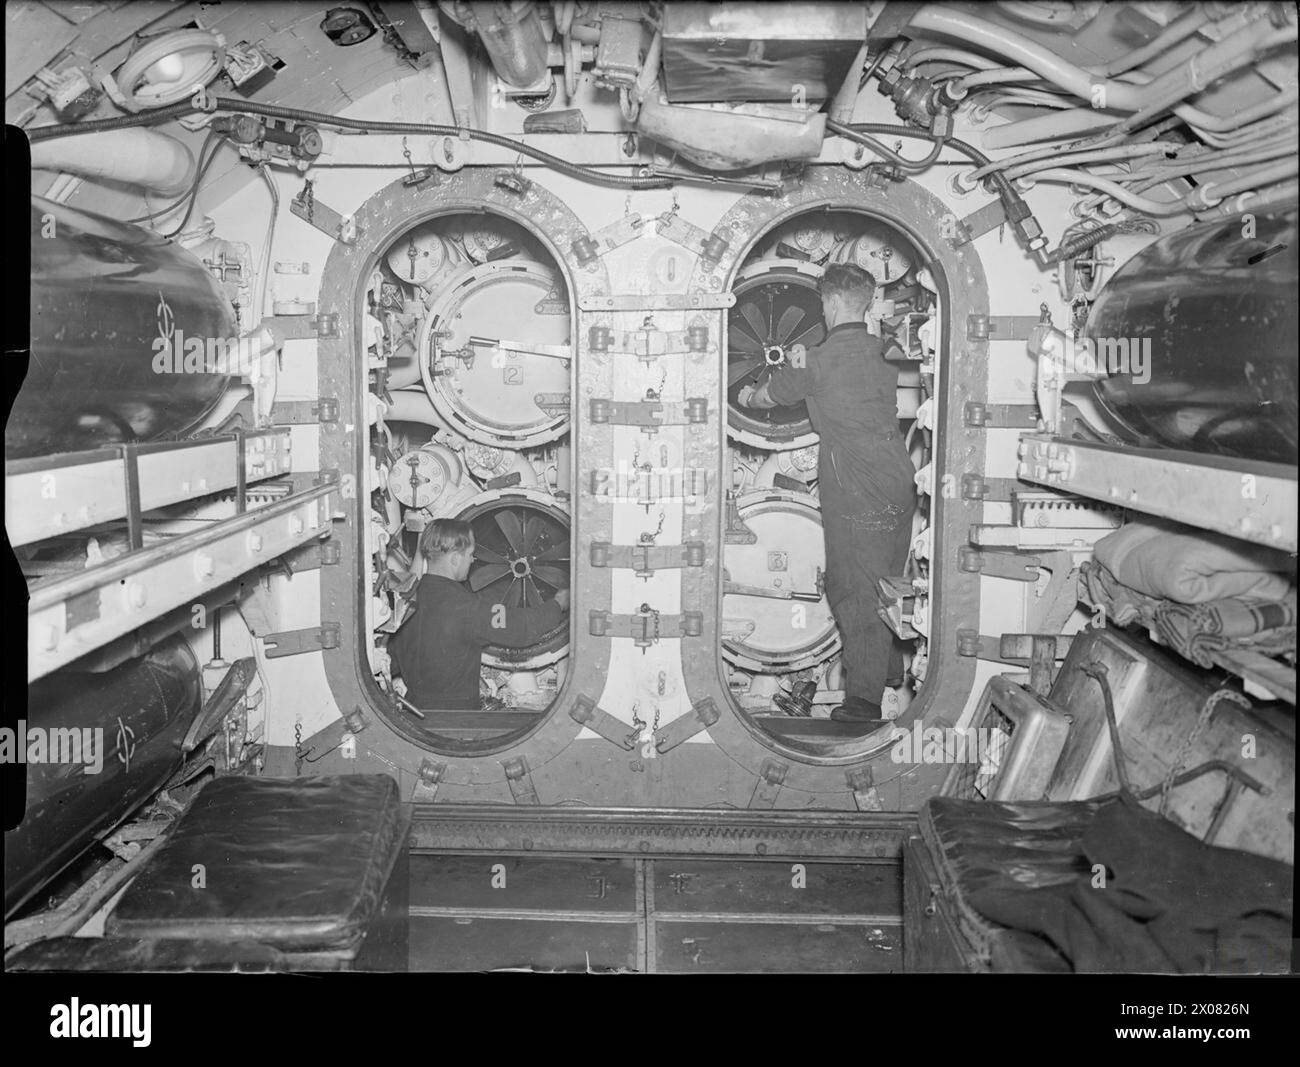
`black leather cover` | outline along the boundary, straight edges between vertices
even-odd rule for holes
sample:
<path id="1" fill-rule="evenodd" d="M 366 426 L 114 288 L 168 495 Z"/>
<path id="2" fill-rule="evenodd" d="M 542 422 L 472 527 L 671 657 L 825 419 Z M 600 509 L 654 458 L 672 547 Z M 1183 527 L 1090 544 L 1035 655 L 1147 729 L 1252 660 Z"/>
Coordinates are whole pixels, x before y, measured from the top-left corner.
<path id="1" fill-rule="evenodd" d="M 1101 802 L 1093 801 L 1019 804 L 936 797 L 924 804 L 919 815 L 919 829 L 931 856 L 946 900 L 963 936 L 986 967 L 1003 957 L 1021 958 L 1026 947 L 1018 935 L 987 919 L 970 905 L 969 896 L 985 889 L 1027 888 L 1069 884 L 1088 869 L 1081 841 Z M 1054 970 L 1042 960 L 1038 966 L 1012 969 Z"/>
<path id="2" fill-rule="evenodd" d="M 919 821 L 921 833 L 937 862 L 939 874 L 949 888 L 966 893 L 991 888 L 1034 888 L 1070 882 L 1089 869 L 1082 847 L 1082 839 L 1103 801 L 1094 800 L 1056 803 L 1004 803 L 934 797 L 922 809 Z"/>
<path id="3" fill-rule="evenodd" d="M 287 952 L 354 951 L 380 906 L 386 882 L 405 844 L 406 827 L 396 783 L 385 775 L 289 779 L 219 778 L 206 785 L 181 818 L 170 839 L 135 880 L 108 919 L 105 930 L 110 937 L 258 942 Z M 204 888 L 195 887 L 197 865 L 202 865 Z"/>
<path id="4" fill-rule="evenodd" d="M 1293 867 L 1270 858 L 1204 844 L 1175 824 L 1124 797 L 1076 802 L 1007 804 L 934 797 L 923 807 L 918 824 L 932 856 L 945 898 L 953 905 L 963 935 L 993 969 L 1179 973 L 1247 973 L 1287 971 L 1290 963 Z"/>

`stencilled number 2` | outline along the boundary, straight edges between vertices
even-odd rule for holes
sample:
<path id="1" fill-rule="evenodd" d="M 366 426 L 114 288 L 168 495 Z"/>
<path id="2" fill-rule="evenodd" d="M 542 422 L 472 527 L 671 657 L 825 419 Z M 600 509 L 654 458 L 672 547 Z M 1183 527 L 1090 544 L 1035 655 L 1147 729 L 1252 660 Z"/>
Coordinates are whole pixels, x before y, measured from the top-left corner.
<path id="1" fill-rule="evenodd" d="M 509 385 L 514 385 L 521 384 L 523 380 L 522 368 L 518 366 L 506 366 L 502 368 L 503 378 L 503 383 Z"/>

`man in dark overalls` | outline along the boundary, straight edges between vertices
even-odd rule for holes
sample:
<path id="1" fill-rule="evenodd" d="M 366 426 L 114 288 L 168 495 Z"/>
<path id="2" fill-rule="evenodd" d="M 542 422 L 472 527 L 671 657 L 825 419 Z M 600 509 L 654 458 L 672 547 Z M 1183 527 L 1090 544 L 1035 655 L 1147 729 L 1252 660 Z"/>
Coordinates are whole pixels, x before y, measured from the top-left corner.
<path id="1" fill-rule="evenodd" d="M 827 267 L 819 285 L 827 333 L 823 342 L 804 351 L 797 345 L 763 385 L 742 388 L 738 400 L 744 407 L 767 408 L 806 401 L 812 425 L 820 437 L 818 486 L 826 552 L 826 593 L 841 636 L 846 699 L 830 716 L 837 721 L 863 722 L 865 731 L 883 724 L 880 701 L 886 684 L 901 685 L 903 664 L 900 645 L 878 614 L 878 579 L 903 574 L 911 536 L 915 502 L 914 467 L 902 443 L 897 412 L 898 367 L 884 358 L 886 343 L 872 334 L 863 319 L 874 298 L 875 278 L 858 266 L 835 264 Z"/>
<path id="2" fill-rule="evenodd" d="M 536 606 L 506 606 L 491 588 L 475 593 L 464 585 L 475 557 L 475 535 L 468 521 L 436 519 L 425 528 L 418 542 L 427 567 L 415 590 L 415 613 L 404 621 L 387 646 L 406 685 L 408 703 L 420 709 L 480 709 L 480 680 L 483 650 L 491 645 L 525 649 L 562 623 L 569 604 L 569 590 L 558 590 L 553 600 Z"/>

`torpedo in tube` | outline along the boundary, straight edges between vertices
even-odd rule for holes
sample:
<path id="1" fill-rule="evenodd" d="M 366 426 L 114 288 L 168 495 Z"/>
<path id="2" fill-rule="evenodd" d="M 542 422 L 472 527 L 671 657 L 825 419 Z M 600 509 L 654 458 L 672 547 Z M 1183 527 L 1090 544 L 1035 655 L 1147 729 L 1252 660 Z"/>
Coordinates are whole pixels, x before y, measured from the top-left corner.
<path id="1" fill-rule="evenodd" d="M 28 617 L 19 691 L 0 732 L 5 788 L 5 961 L 7 971 L 576 971 L 610 973 L 1279 973 L 1292 969 L 1297 503 L 1297 13 L 1285 3 L 365 3 L 285 3 L 11 5 L 6 43 L 6 119 L 30 146 L 29 300 L 17 345 L 27 353 L 5 425 L 6 532 Z"/>

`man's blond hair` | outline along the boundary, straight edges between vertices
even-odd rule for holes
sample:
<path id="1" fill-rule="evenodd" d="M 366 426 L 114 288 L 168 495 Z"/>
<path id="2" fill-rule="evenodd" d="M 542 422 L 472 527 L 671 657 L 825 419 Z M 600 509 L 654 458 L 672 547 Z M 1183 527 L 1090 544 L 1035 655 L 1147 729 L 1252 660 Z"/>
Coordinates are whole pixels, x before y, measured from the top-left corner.
<path id="1" fill-rule="evenodd" d="M 449 519 L 438 519 L 431 522 L 422 533 L 419 540 L 419 548 L 425 557 L 430 559 L 468 550 L 473 543 L 473 533 L 469 523 L 461 520 Z"/>

